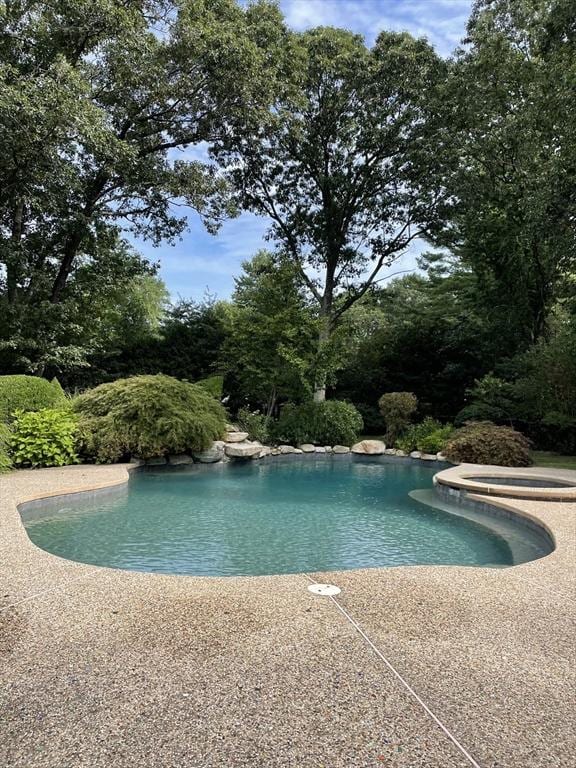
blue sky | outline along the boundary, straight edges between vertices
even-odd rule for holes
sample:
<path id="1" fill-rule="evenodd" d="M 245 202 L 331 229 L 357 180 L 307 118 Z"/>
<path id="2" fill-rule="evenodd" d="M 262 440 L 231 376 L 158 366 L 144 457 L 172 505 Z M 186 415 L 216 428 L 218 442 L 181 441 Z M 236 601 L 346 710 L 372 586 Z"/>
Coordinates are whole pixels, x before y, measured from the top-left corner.
<path id="1" fill-rule="evenodd" d="M 247 213 L 224 224 L 217 236 L 208 235 L 193 212 L 188 218 L 190 230 L 183 234 L 182 240 L 173 246 L 164 244 L 154 249 L 151 244 L 135 241 L 138 250 L 153 261 L 161 261 L 160 273 L 174 300 L 179 297 L 199 299 L 208 291 L 220 298 L 228 298 L 234 286 L 234 277 L 240 273 L 242 261 L 250 258 L 259 248 L 266 247 L 265 235 L 267 228 L 266 220 Z M 464 34 L 472 0 L 281 0 L 281 6 L 289 25 L 297 30 L 323 25 L 340 26 L 363 35 L 370 45 L 382 29 L 406 30 L 415 35 L 427 37 L 441 55 L 446 56 L 457 46 Z M 390 272 L 414 267 L 416 255 L 422 250 L 421 244 L 414 244 L 411 250 L 391 267 Z"/>

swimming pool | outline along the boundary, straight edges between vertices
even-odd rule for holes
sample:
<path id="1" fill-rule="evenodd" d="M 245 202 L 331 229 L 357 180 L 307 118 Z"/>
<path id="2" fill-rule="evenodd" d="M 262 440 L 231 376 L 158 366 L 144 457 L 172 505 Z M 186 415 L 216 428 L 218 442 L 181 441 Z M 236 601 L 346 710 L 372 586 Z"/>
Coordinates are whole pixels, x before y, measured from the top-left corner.
<path id="1" fill-rule="evenodd" d="M 433 502 L 432 479 L 436 470 L 427 466 L 322 458 L 302 461 L 251 462 L 192 466 L 180 469 L 133 472 L 128 484 L 101 492 L 49 499 L 22 506 L 21 515 L 30 539 L 41 548 L 65 558 L 91 564 L 138 571 L 211 576 L 261 575 L 422 564 L 458 564 L 476 566 L 507 566 L 519 561 L 517 542 L 521 542 L 522 561 L 546 555 L 546 543 L 534 533 L 512 522 L 505 522 L 480 513 L 463 516 L 455 505 L 452 511 L 444 502 Z"/>

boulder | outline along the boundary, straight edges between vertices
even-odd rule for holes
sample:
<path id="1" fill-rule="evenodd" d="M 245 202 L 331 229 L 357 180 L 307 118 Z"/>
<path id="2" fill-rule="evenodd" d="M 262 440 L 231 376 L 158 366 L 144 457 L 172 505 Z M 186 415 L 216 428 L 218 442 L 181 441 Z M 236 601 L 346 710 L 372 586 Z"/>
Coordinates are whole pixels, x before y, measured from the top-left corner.
<path id="1" fill-rule="evenodd" d="M 423 455 L 420 451 L 413 451 L 410 453 L 410 457 L 414 459 L 418 459 L 422 458 L 422 454 Z"/>
<path id="2" fill-rule="evenodd" d="M 332 453 L 333 451 L 332 446 L 324 446 L 325 448 L 325 452 L 328 453 Z"/>
<path id="3" fill-rule="evenodd" d="M 406 452 L 400 449 L 396 449 L 395 451 L 395 455 L 397 456 L 404 457 L 407 455 Z"/>
<path id="4" fill-rule="evenodd" d="M 326 453 L 326 448 L 323 446 L 318 446 L 315 448 L 315 452 L 318 453 L 322 453 L 322 454 Z"/>
<path id="5" fill-rule="evenodd" d="M 272 448 L 271 451 L 271 455 L 276 456 L 280 454 L 280 452 L 278 448 Z"/>
<path id="6" fill-rule="evenodd" d="M 233 432 L 227 432 L 225 442 L 228 443 L 235 443 L 244 442 L 248 437 L 248 433 L 244 432 L 235 431 Z"/>
<path id="7" fill-rule="evenodd" d="M 169 463 L 173 465 L 180 465 L 193 464 L 193 459 L 191 455 L 185 454 L 180 454 L 176 455 L 169 455 Z"/>
<path id="8" fill-rule="evenodd" d="M 228 423 L 224 426 L 226 426 L 226 431 L 229 432 L 237 432 L 239 431 L 237 427 L 235 425 Z"/>
<path id="9" fill-rule="evenodd" d="M 260 451 L 259 458 L 263 458 L 270 455 L 272 451 L 272 449 L 268 446 L 263 446 Z"/>
<path id="10" fill-rule="evenodd" d="M 153 457 L 146 460 L 146 464 L 151 466 L 164 465 L 168 462 L 165 456 L 159 456 L 157 457 Z"/>
<path id="11" fill-rule="evenodd" d="M 225 453 L 227 457 L 238 459 L 253 459 L 259 456 L 262 449 L 261 446 L 254 445 L 250 443 L 230 443 L 225 446 Z"/>
<path id="12" fill-rule="evenodd" d="M 447 459 L 445 455 L 441 452 L 438 452 L 436 455 L 436 459 L 443 462 L 447 461 Z"/>
<path id="13" fill-rule="evenodd" d="M 335 445 L 332 450 L 334 454 L 346 454 L 350 452 L 350 448 L 347 446 L 339 445 Z"/>
<path id="14" fill-rule="evenodd" d="M 304 452 L 299 448 L 294 448 L 293 453 L 296 454 L 301 454 Z"/>
<path id="15" fill-rule="evenodd" d="M 437 459 L 436 454 L 432 454 L 422 453 L 420 457 L 422 460 L 431 461 L 436 461 Z"/>
<path id="16" fill-rule="evenodd" d="M 296 452 L 296 450 L 294 446 L 288 445 L 279 445 L 278 448 L 280 454 L 291 454 Z"/>
<path id="17" fill-rule="evenodd" d="M 193 454 L 195 460 L 201 463 L 215 463 L 221 461 L 224 456 L 224 444 L 220 445 L 220 444 L 213 443 L 212 447 L 202 452 L 197 452 Z"/>
<path id="18" fill-rule="evenodd" d="M 305 453 L 313 453 L 315 450 L 315 446 L 312 444 L 303 444 L 298 447 Z"/>
<path id="19" fill-rule="evenodd" d="M 352 446 L 351 451 L 356 454 L 371 455 L 380 455 L 384 454 L 386 447 L 382 441 L 376 440 L 363 440 Z"/>

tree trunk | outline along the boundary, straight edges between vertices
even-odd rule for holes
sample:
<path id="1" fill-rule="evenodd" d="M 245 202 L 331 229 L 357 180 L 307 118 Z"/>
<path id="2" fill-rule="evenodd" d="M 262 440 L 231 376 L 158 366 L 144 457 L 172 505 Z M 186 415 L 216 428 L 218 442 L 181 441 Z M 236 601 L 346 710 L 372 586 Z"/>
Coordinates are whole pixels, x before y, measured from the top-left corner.
<path id="1" fill-rule="evenodd" d="M 50 300 L 50 302 L 54 304 L 59 302 L 68 278 L 71 272 L 74 261 L 83 239 L 84 233 L 78 226 L 67 238 L 64 247 L 64 251 L 59 270 L 53 285 Z"/>
<path id="2" fill-rule="evenodd" d="M 16 303 L 19 269 L 20 251 L 24 225 L 24 203 L 21 198 L 15 205 L 13 215 L 11 233 L 11 253 L 6 265 L 7 271 L 7 296 L 9 305 Z"/>
<path id="3" fill-rule="evenodd" d="M 317 354 L 320 365 L 317 371 L 314 384 L 314 402 L 324 402 L 326 398 L 326 383 L 327 375 L 325 366 L 322 360 L 324 350 L 326 345 L 329 341 L 331 336 L 332 326 L 330 315 L 321 310 L 320 327 L 318 338 Z"/>

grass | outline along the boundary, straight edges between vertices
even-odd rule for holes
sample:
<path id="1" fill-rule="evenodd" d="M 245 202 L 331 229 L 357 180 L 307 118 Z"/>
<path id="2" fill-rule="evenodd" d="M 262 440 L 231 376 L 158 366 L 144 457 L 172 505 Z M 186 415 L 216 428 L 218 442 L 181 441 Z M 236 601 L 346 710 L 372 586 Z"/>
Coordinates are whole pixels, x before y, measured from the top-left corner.
<path id="1" fill-rule="evenodd" d="M 566 456 L 546 451 L 532 451 L 532 458 L 535 466 L 576 470 L 576 456 Z"/>

